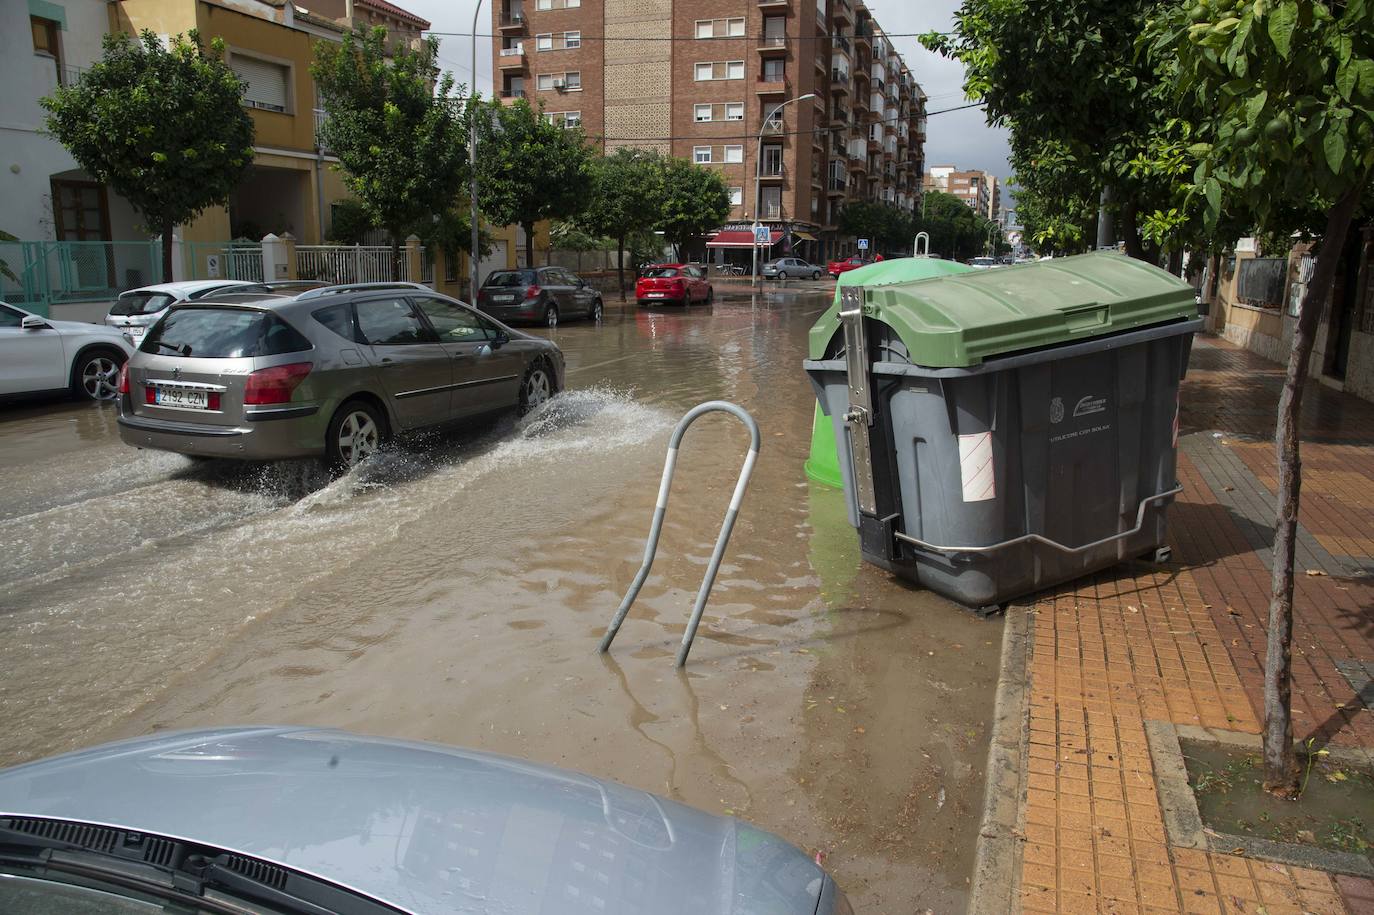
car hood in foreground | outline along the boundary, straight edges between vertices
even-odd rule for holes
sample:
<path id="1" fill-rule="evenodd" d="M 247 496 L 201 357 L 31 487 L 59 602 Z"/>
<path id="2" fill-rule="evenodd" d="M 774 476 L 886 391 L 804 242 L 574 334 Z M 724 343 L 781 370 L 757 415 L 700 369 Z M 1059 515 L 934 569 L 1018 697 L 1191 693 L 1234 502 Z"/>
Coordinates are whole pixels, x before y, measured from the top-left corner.
<path id="1" fill-rule="evenodd" d="M 120 827 L 213 845 L 304 871 L 414 913 L 533 913 L 582 911 L 612 913 L 813 913 L 827 878 L 816 864 L 783 840 L 735 820 L 717 817 L 612 782 L 485 753 L 315 729 L 245 728 L 172 734 L 115 743 L 0 771 L 0 815 L 47 817 Z"/>

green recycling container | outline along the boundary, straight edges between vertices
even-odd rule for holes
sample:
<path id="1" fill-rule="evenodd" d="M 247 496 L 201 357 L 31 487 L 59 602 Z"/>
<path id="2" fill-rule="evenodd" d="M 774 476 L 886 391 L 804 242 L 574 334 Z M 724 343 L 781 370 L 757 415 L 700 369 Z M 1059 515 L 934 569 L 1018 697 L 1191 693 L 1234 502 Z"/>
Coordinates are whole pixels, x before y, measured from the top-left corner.
<path id="1" fill-rule="evenodd" d="M 839 326 L 840 289 L 850 285 L 871 286 L 892 283 L 901 283 L 958 273 L 973 272 L 975 268 L 958 262 L 929 257 L 914 257 L 880 261 L 839 275 L 833 304 L 819 319 L 811 331 L 813 338 L 819 334 L 829 338 Z M 818 400 L 813 420 L 813 429 L 809 456 L 803 467 L 807 475 L 813 481 L 841 489 L 843 485 L 832 424 L 822 411 Z"/>
<path id="2" fill-rule="evenodd" d="M 827 312 L 812 330 L 806 369 L 832 427 L 849 513 L 865 559 L 969 606 L 991 607 L 1130 558 L 1157 554 L 1165 543 L 1165 514 L 1175 494 L 1179 391 L 1194 333 L 1201 327 L 1191 287 L 1161 269 L 1115 253 L 1096 253 L 1019 266 L 869 286 L 859 277 L 839 289 L 840 307 Z"/>

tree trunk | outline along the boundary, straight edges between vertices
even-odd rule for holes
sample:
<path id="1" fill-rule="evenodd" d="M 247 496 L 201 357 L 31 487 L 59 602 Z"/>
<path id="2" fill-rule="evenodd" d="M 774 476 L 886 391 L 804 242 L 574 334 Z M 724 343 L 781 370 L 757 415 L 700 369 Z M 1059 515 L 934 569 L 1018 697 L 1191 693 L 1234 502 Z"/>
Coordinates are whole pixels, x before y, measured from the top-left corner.
<path id="1" fill-rule="evenodd" d="M 619 294 L 620 299 L 622 303 L 626 301 L 626 295 L 623 264 L 625 243 L 625 236 L 621 235 L 617 240 L 617 267 Z"/>
<path id="2" fill-rule="evenodd" d="M 1121 234 L 1125 247 L 1125 253 L 1132 258 L 1144 260 L 1150 260 L 1149 254 L 1142 243 L 1138 233 L 1138 204 L 1134 199 L 1123 201 L 1120 214 L 1121 224 Z"/>
<path id="3" fill-rule="evenodd" d="M 391 262 L 391 277 L 393 281 L 399 281 L 402 279 L 400 266 L 400 252 L 399 233 L 393 230 L 390 234 Z"/>
<path id="4" fill-rule="evenodd" d="M 175 225 L 173 221 L 166 221 L 163 226 L 161 240 L 162 268 L 162 282 L 173 282 L 173 236 Z"/>
<path id="5" fill-rule="evenodd" d="M 1175 249 L 1168 254 L 1166 270 L 1175 276 L 1179 276 L 1182 270 L 1183 264 L 1183 253 L 1182 249 Z"/>
<path id="6" fill-rule="evenodd" d="M 525 233 L 526 247 L 526 268 L 535 268 L 534 247 L 534 223 L 521 223 Z"/>
<path id="7" fill-rule="evenodd" d="M 1263 739 L 1264 789 L 1276 795 L 1289 798 L 1299 792 L 1299 769 L 1294 748 L 1291 714 L 1291 642 L 1293 611 L 1295 534 L 1298 523 L 1301 476 L 1298 427 L 1303 393 L 1316 331 L 1330 292 L 1341 251 L 1364 183 L 1358 181 L 1330 210 L 1311 280 L 1299 313 L 1277 416 L 1278 488 L 1264 689 L 1265 715 Z"/>

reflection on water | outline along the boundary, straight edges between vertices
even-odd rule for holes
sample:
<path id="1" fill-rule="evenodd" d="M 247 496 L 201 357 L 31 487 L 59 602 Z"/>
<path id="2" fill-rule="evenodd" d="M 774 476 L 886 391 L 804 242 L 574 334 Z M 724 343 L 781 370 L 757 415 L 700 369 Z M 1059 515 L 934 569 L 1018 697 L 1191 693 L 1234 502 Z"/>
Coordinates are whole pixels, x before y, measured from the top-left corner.
<path id="1" fill-rule="evenodd" d="M 716 303 L 712 309 L 611 312 L 603 326 L 567 325 L 550 332 L 567 353 L 569 389 L 528 417 L 399 443 L 338 480 L 300 462 L 253 466 L 134 451 L 110 438 L 90 441 L 59 411 L 0 424 L 0 455 L 25 451 L 29 427 L 47 442 L 44 468 L 31 453 L 0 496 L 0 543 L 16 560 L 0 572 L 0 717 L 8 726 L 0 763 L 154 729 L 255 722 L 319 724 L 476 747 L 582 770 L 668 795 L 712 812 L 734 811 L 820 855 L 865 912 L 961 909 L 971 865 L 1000 628 L 862 564 L 841 496 L 803 477 L 814 400 L 801 368 L 807 328 L 827 303 L 822 295 L 789 295 Z M 706 415 L 685 438 L 656 563 L 608 658 L 594 650 L 640 561 L 669 430 L 687 408 L 717 397 L 741 403 L 757 417 L 764 436 L 759 460 L 685 674 L 672 662 L 736 479 L 747 435 L 732 417 Z"/>

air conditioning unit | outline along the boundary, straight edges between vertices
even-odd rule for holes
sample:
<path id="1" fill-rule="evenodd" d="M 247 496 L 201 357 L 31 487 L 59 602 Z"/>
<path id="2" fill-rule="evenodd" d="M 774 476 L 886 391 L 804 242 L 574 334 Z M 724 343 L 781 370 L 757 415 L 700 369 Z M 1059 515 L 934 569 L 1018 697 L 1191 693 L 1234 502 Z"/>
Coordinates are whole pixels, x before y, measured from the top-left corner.
<path id="1" fill-rule="evenodd" d="M 567 92 L 567 83 L 565 79 L 553 79 L 553 88 L 559 92 Z"/>

